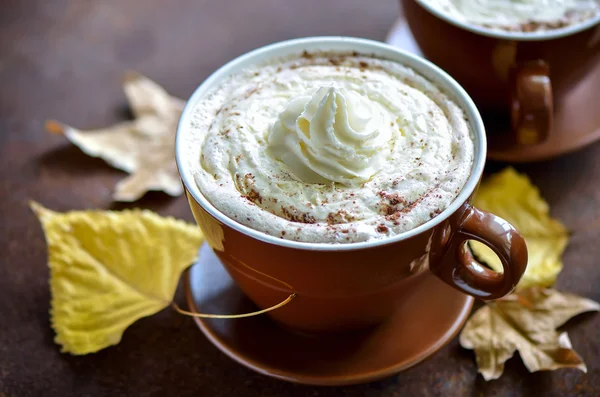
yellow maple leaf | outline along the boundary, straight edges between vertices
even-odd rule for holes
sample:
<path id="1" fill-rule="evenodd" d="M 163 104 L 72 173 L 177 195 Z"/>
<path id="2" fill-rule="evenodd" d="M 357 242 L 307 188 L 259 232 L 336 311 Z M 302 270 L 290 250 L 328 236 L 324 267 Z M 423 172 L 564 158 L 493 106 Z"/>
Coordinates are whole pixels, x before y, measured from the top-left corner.
<path id="1" fill-rule="evenodd" d="M 528 249 L 528 265 L 526 271 L 516 289 L 521 289 L 533 286 L 542 286 L 547 287 L 553 285 L 562 268 L 561 256 L 568 242 L 568 233 L 564 225 L 549 216 L 549 205 L 543 200 L 537 188 L 531 184 L 527 177 L 519 174 L 512 168 L 508 168 L 490 177 L 483 181 L 473 200 L 474 206 L 493 213 L 503 218 L 512 224 L 519 231 L 526 241 Z M 497 271 L 501 271 L 502 267 L 498 257 L 485 245 L 471 240 L 470 246 L 475 256 Z"/>
<path id="2" fill-rule="evenodd" d="M 194 262 L 203 240 L 199 227 L 171 218 L 165 218 L 146 210 L 104 211 L 75 211 L 59 213 L 47 209 L 36 203 L 30 204 L 42 224 L 48 247 L 48 260 L 50 269 L 51 305 L 51 322 L 56 334 L 55 342 L 62 346 L 62 351 L 74 354 L 87 354 L 118 343 L 127 327 L 140 318 L 154 314 L 171 304 L 181 272 Z"/>
<path id="3" fill-rule="evenodd" d="M 475 351 L 478 370 L 486 380 L 497 379 L 502 375 L 505 362 L 518 350 L 525 365 L 530 372 L 563 368 L 576 368 L 586 372 L 586 366 L 577 353 L 573 350 L 567 332 L 559 333 L 555 330 L 573 317 L 583 312 L 600 310 L 600 304 L 591 300 L 559 292 L 555 290 L 533 287 L 518 292 L 500 300 L 488 304 L 482 307 L 470 318 L 461 332 L 459 339 L 461 346 Z"/>
<path id="4" fill-rule="evenodd" d="M 101 158 L 114 167 L 132 174 L 117 184 L 113 197 L 116 201 L 135 201 L 150 190 L 161 190 L 173 196 L 181 195 L 183 191 L 176 165 L 174 144 L 177 125 L 185 102 L 168 94 L 162 87 L 146 77 L 134 72 L 127 72 L 124 79 L 124 90 L 135 119 L 98 130 L 83 131 L 55 121 L 47 121 L 46 130 L 54 133 L 63 134 L 74 144 L 88 155 Z"/>

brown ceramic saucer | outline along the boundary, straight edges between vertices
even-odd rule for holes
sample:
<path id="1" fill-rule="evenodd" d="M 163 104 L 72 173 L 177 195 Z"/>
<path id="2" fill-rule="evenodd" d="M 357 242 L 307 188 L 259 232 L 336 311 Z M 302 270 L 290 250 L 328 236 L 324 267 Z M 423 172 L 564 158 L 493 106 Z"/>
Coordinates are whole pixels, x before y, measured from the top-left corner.
<path id="1" fill-rule="evenodd" d="M 429 274 L 420 287 L 403 302 L 396 315 L 387 322 L 371 330 L 332 336 L 311 336 L 288 331 L 278 326 L 265 315 L 241 319 L 195 319 L 202 332 L 223 352 L 239 363 L 262 374 L 292 382 L 314 385 L 344 385 L 362 383 L 387 377 L 416 364 L 439 350 L 456 335 L 468 317 L 474 300 L 448 286 Z M 189 310 L 193 312 L 224 314 L 243 313 L 257 310 L 233 282 L 212 251 L 205 244 L 200 251 L 200 260 L 183 276 Z"/>
<path id="2" fill-rule="evenodd" d="M 580 149 L 600 139 L 600 113 L 597 109 L 600 97 L 600 63 L 597 63 L 594 69 L 580 82 L 571 89 L 560 103 L 556 104 L 554 116 L 554 127 L 547 142 L 537 145 L 517 147 L 518 146 L 508 146 L 501 142 L 508 125 L 508 119 L 491 121 L 491 116 L 484 114 L 482 115 L 486 124 L 489 142 L 488 158 L 499 161 L 516 162 L 528 162 L 545 160 Z M 387 36 L 386 42 L 395 46 L 405 49 L 421 56 L 423 55 L 416 43 L 408 25 L 402 15 L 392 27 Z"/>

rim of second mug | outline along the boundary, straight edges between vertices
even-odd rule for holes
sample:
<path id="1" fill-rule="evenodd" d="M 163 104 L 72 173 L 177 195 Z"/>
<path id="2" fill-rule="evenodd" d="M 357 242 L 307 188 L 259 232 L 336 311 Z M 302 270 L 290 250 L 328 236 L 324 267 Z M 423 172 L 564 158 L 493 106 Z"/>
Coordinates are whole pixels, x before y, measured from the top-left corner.
<path id="1" fill-rule="evenodd" d="M 542 41 L 555 39 L 571 35 L 588 29 L 600 23 L 600 12 L 595 16 L 584 21 L 556 29 L 528 32 L 513 32 L 479 26 L 456 19 L 449 15 L 430 5 L 427 0 L 416 0 L 419 5 L 432 14 L 441 19 L 455 26 L 474 33 L 485 36 L 499 39 L 525 41 Z M 403 0 L 406 1 L 414 1 L 412 0 Z"/>
<path id="2" fill-rule="evenodd" d="M 454 213 L 466 202 L 477 187 L 485 164 L 487 145 L 484 124 L 475 104 L 466 92 L 456 81 L 440 68 L 425 59 L 387 44 L 367 39 L 339 36 L 316 36 L 282 41 L 255 49 L 230 61 L 215 71 L 197 87 L 184 107 L 177 129 L 175 147 L 177 165 L 181 179 L 187 191 L 202 208 L 220 222 L 239 232 L 261 241 L 280 246 L 297 249 L 319 251 L 342 251 L 363 249 L 392 244 L 412 237 L 430 229 L 441 223 Z M 444 211 L 420 226 L 391 237 L 352 243 L 314 243 L 282 239 L 251 228 L 235 221 L 218 210 L 204 197 L 195 181 L 189 166 L 182 157 L 184 152 L 191 149 L 186 143 L 186 135 L 190 128 L 190 118 L 196 103 L 217 84 L 228 76 L 251 65 L 259 65 L 267 60 L 294 54 L 300 55 L 303 50 L 310 51 L 356 51 L 362 54 L 372 55 L 377 58 L 391 60 L 411 68 L 432 82 L 459 105 L 465 114 L 474 138 L 474 159 L 471 174 L 459 194 Z"/>

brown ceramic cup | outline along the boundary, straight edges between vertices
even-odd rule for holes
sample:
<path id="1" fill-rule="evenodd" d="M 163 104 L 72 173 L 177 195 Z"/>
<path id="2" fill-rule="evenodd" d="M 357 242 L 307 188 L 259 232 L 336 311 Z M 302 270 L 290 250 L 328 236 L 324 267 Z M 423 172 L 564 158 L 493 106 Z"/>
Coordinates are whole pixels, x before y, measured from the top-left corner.
<path id="1" fill-rule="evenodd" d="M 503 129 L 503 120 L 510 120 L 510 125 L 506 125 L 506 130 L 512 132 L 501 137 L 504 146 L 537 144 L 546 140 L 552 132 L 553 112 L 572 87 L 582 80 L 600 58 L 600 15 L 581 23 L 541 32 L 515 32 L 496 30 L 469 24 L 452 18 L 434 9 L 424 0 L 401 0 L 405 17 L 416 41 L 425 57 L 443 69 L 459 82 L 472 97 L 489 123 Z"/>
<path id="2" fill-rule="evenodd" d="M 526 269 L 527 252 L 524 240 L 510 224 L 500 218 L 472 207 L 469 202 L 481 178 L 486 156 L 486 138 L 483 124 L 475 106 L 464 90 L 448 75 L 430 62 L 385 44 L 368 40 L 342 37 L 317 37 L 284 41 L 255 50 L 230 62 L 215 72 L 193 94 L 182 115 L 177 134 L 176 153 L 178 167 L 194 217 L 204 233 L 207 241 L 235 282 L 258 307 L 264 309 L 283 301 L 294 292 L 296 296 L 289 304 L 268 313 L 274 320 L 291 329 L 306 332 L 342 331 L 375 324 L 389 318 L 408 295 L 433 273 L 453 288 L 482 299 L 496 299 L 511 292 Z M 240 224 L 221 213 L 204 197 L 195 183 L 191 170 L 198 166 L 200 144 L 189 139 L 188 134 L 194 104 L 227 75 L 272 58 L 316 50 L 354 51 L 396 61 L 414 69 L 435 83 L 463 108 L 473 133 L 475 150 L 475 158 L 471 175 L 456 200 L 436 217 L 421 226 L 396 236 L 374 241 L 345 244 L 310 243 L 291 241 L 268 235 Z M 470 239 L 482 242 L 492 248 L 503 262 L 503 273 L 495 273 L 477 262 L 464 244 Z M 425 310 L 428 302 L 423 302 L 423 307 L 414 310 Z"/>

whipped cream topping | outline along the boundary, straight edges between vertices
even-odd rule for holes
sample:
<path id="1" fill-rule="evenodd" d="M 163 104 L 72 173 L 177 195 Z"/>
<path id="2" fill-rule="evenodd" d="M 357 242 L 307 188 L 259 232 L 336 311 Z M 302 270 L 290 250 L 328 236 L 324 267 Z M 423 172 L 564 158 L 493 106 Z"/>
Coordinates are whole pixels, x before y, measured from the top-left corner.
<path id="1" fill-rule="evenodd" d="M 268 152 L 275 158 L 284 162 L 296 176 L 307 183 L 329 183 L 333 181 L 348 185 L 358 182 L 366 182 L 379 171 L 383 164 L 381 158 L 390 151 L 385 149 L 393 133 L 392 118 L 383 106 L 354 91 L 333 86 L 321 87 L 313 95 L 302 95 L 293 98 L 279 116 L 272 129 L 268 141 Z"/>
<path id="2" fill-rule="evenodd" d="M 556 28 L 579 22 L 594 16 L 600 12 L 600 0 L 421 0 L 427 3 L 452 17 L 469 23 L 513 30 L 539 30 Z"/>
<path id="3" fill-rule="evenodd" d="M 445 209 L 457 196 L 470 175 L 474 156 L 474 143 L 463 111 L 435 85 L 411 69 L 392 61 L 353 54 L 333 53 L 305 53 L 255 66 L 226 78 L 193 106 L 191 121 L 186 127 L 186 144 L 181 156 L 191 171 L 202 194 L 220 211 L 237 222 L 274 236 L 297 241 L 328 243 L 350 243 L 394 236 L 423 224 Z"/>

